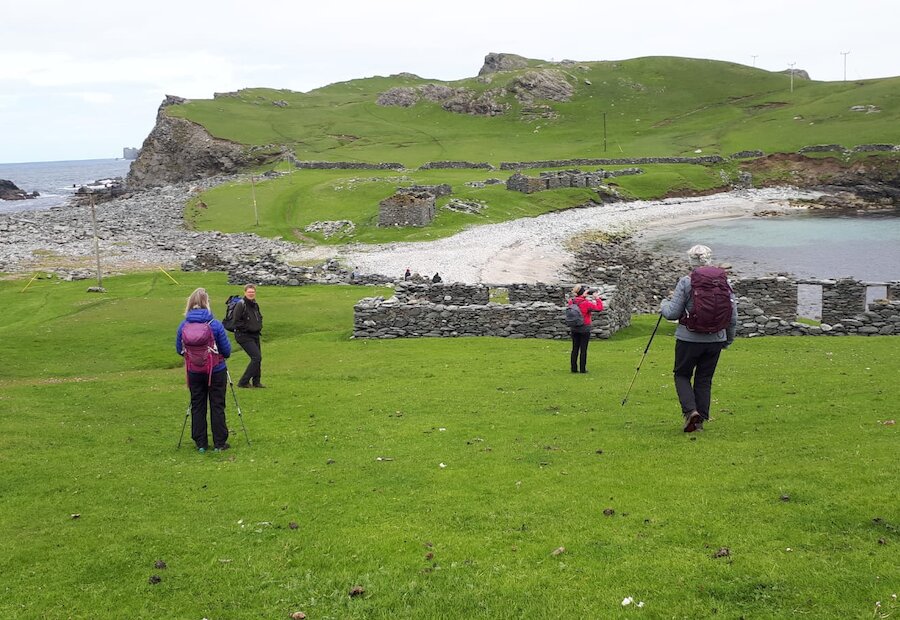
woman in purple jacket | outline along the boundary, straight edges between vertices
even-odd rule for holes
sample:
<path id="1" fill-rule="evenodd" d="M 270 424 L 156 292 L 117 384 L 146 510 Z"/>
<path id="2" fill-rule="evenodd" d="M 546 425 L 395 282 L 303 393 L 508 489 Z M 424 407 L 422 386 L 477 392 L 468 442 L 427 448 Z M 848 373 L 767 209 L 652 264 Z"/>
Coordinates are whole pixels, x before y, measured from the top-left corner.
<path id="1" fill-rule="evenodd" d="M 202 288 L 198 288 L 188 298 L 185 310 L 185 319 L 178 327 L 175 346 L 178 353 L 186 357 L 187 381 L 191 396 L 191 435 L 199 452 L 204 453 L 208 448 L 206 415 L 208 400 L 214 449 L 219 451 L 231 448 L 227 442 L 228 432 L 225 416 L 227 373 L 225 359 L 231 355 L 231 345 L 222 323 L 213 317 L 207 292 Z M 199 334 L 200 339 L 208 337 L 210 346 L 200 347 L 200 356 L 205 352 L 212 357 L 208 361 L 208 372 L 191 367 L 192 361 L 188 359 L 197 347 L 184 342 L 197 340 Z"/>

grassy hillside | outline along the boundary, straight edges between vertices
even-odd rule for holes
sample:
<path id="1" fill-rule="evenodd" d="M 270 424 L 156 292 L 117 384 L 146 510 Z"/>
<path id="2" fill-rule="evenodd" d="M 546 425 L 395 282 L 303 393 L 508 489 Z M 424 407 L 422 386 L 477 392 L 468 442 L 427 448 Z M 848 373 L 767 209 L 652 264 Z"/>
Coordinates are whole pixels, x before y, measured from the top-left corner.
<path id="1" fill-rule="evenodd" d="M 354 80 L 303 93 L 265 89 L 246 89 L 231 97 L 195 101 L 168 109 L 169 113 L 203 124 L 213 135 L 249 145 L 282 144 L 292 147 L 299 158 L 338 161 L 398 161 L 410 167 L 429 161 L 449 159 L 492 162 L 575 157 L 685 155 L 699 148 L 708 153 L 726 154 L 753 148 L 769 152 L 793 152 L 809 144 L 837 143 L 849 146 L 875 142 L 900 142 L 900 78 L 845 82 L 817 82 L 795 78 L 792 93 L 788 76 L 721 61 L 654 57 L 612 62 L 586 62 L 567 68 L 545 62 L 539 67 L 562 70 L 576 93 L 569 102 L 539 101 L 559 115 L 554 119 L 525 120 L 513 96 L 504 99 L 514 105 L 508 113 L 491 118 L 449 113 L 436 104 L 422 101 L 409 108 L 377 106 L 378 95 L 392 87 L 437 83 L 479 91 L 503 86 L 532 68 L 493 74 L 489 85 L 474 78 L 448 84 L 405 75 Z M 881 112 L 870 114 L 849 111 L 852 105 L 877 105 Z M 603 150 L 603 113 L 607 114 L 607 152 Z M 287 107 L 274 106 L 273 101 L 287 101 Z"/>
<path id="2" fill-rule="evenodd" d="M 187 443 L 175 450 L 188 399 L 173 337 L 187 296 L 194 286 L 208 286 L 217 311 L 231 291 L 222 274 L 178 274 L 179 287 L 158 273 L 106 279 L 108 295 L 87 295 L 84 284 L 41 280 L 21 294 L 22 282 L 0 282 L 8 313 L 0 338 L 18 345 L 0 377 L 0 521 L 3 618 L 284 618 L 301 609 L 311 618 L 591 618 L 643 613 L 650 617 L 772 617 L 861 618 L 897 611 L 900 496 L 896 483 L 897 426 L 883 423 L 896 417 L 900 356 L 895 338 L 764 338 L 738 341 L 723 357 L 715 386 L 714 420 L 696 437 L 682 434 L 671 378 L 673 329 L 661 326 L 625 408 L 619 405 L 656 320 L 647 316 L 609 340 L 591 343 L 588 375 L 570 375 L 567 342 L 486 338 L 350 341 L 352 302 L 377 290 L 354 287 L 260 288 L 259 296 L 265 316 L 263 374 L 269 389 L 237 392 L 252 447 L 237 433 L 228 453 L 199 455 Z M 233 431 L 241 429 L 230 393 L 227 418 Z M 247 358 L 238 351 L 229 365 L 238 374 Z M 620 605 L 625 596 L 644 603 L 643 609 Z M 355 585 L 366 589 L 358 598 L 347 595 Z"/>
<path id="3" fill-rule="evenodd" d="M 188 209 L 188 220 L 201 230 L 246 231 L 294 240 L 334 243 L 431 239 L 452 234 L 463 227 L 570 208 L 597 198 L 588 190 L 563 190 L 527 196 L 505 191 L 502 187 L 469 188 L 466 182 L 509 177 L 509 171 L 415 171 L 426 161 L 455 160 L 490 162 L 578 158 L 694 155 L 698 152 L 725 155 L 748 149 L 791 153 L 808 144 L 835 143 L 850 146 L 866 143 L 900 143 L 900 78 L 830 83 L 794 79 L 794 92 L 789 92 L 790 77 L 731 63 L 679 58 L 655 57 L 613 62 L 588 62 L 567 66 L 533 60 L 529 68 L 444 84 L 405 74 L 343 82 L 305 93 L 253 88 L 211 100 L 199 100 L 166 108 L 166 112 L 202 124 L 215 136 L 247 144 L 290 149 L 301 160 L 399 162 L 411 169 L 402 173 L 387 172 L 294 170 L 288 177 L 260 183 L 256 189 L 260 224 L 256 226 L 248 182 L 220 188 L 199 197 L 207 209 Z M 436 223 L 424 229 L 377 229 L 378 202 L 399 187 L 414 183 L 451 183 L 455 198 L 480 201 L 488 207 L 476 216 L 441 210 L 448 199 L 439 200 Z M 617 178 L 612 183 L 625 197 L 656 198 L 677 192 L 698 192 L 727 187 L 737 176 L 737 163 L 712 166 L 644 165 L 645 175 Z M 408 108 L 377 105 L 378 96 L 393 87 L 416 87 L 437 84 L 479 92 L 506 87 L 497 100 L 511 105 L 507 113 L 492 117 L 452 113 L 425 99 Z M 558 71 L 575 91 L 568 102 L 540 100 L 524 106 L 509 92 L 514 80 L 535 69 Z M 353 235 L 327 239 L 302 229 L 316 220 L 352 220 L 357 228 Z M 874 105 L 881 111 L 871 114 L 849 111 L 855 105 Z M 534 111 L 551 113 L 552 118 L 537 118 Z M 779 178 L 777 169 L 759 178 Z M 603 116 L 608 123 L 604 150 Z"/>

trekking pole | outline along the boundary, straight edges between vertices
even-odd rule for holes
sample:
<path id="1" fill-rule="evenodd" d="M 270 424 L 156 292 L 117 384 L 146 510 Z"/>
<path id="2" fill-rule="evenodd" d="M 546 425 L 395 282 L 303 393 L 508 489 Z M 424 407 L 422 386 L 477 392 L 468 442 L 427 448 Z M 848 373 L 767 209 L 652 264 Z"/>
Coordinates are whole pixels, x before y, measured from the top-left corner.
<path id="1" fill-rule="evenodd" d="M 229 371 L 226 368 L 227 377 L 235 403 L 237 411 L 245 437 L 247 441 L 248 445 L 252 446 L 251 442 L 247 433 L 244 423 L 240 406 L 237 399 L 233 381 Z"/>
<path id="2" fill-rule="evenodd" d="M 191 407 L 192 406 L 188 405 L 182 428 L 177 447 L 176 449 L 180 449 L 187 421 L 190 415 L 191 411 Z"/>
<path id="3" fill-rule="evenodd" d="M 630 385 L 622 401 L 622 406 L 624 407 L 631 390 L 637 377 L 637 375 L 651 345 L 653 339 L 657 331 L 663 315 L 660 315 L 649 340 L 645 348 L 642 356 Z"/>

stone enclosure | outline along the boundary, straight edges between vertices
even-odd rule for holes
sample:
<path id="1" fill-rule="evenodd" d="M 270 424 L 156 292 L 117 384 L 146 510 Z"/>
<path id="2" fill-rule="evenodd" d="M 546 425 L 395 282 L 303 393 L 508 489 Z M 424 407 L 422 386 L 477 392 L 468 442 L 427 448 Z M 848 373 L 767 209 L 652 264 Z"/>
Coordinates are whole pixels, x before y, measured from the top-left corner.
<path id="1" fill-rule="evenodd" d="M 490 302 L 491 287 L 480 285 L 411 283 L 397 282 L 394 296 L 388 299 L 380 297 L 362 299 L 354 307 L 354 338 L 369 338 L 493 336 L 497 337 L 563 339 L 569 338 L 569 330 L 564 321 L 564 300 L 568 286 L 539 284 L 531 285 L 519 284 L 493 290 L 507 293 L 509 303 Z M 597 338 L 607 338 L 630 323 L 631 314 L 628 293 L 613 286 L 598 286 L 597 289 L 606 309 L 593 315 L 592 334 Z"/>

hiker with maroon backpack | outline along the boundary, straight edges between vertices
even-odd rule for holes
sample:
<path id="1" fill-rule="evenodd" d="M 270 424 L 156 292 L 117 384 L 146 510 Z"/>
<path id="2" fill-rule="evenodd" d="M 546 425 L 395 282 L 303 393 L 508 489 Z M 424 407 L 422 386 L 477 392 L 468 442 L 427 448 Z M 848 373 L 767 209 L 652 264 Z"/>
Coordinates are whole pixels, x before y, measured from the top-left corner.
<path id="1" fill-rule="evenodd" d="M 200 453 L 205 452 L 208 448 L 206 413 L 208 401 L 214 448 L 218 451 L 229 449 L 228 432 L 225 416 L 227 373 L 225 359 L 230 356 L 231 346 L 225 330 L 221 323 L 213 317 L 207 292 L 202 288 L 198 288 L 188 298 L 185 311 L 185 319 L 178 327 L 176 339 L 176 351 L 185 358 L 187 382 L 191 397 L 191 435 Z"/>
<path id="2" fill-rule="evenodd" d="M 711 265 L 711 249 L 702 245 L 695 245 L 687 251 L 692 269 L 691 274 L 680 278 L 672 296 L 661 303 L 661 315 L 667 319 L 680 321 L 675 333 L 676 340 L 674 370 L 674 382 L 684 418 L 684 432 L 702 431 L 704 422 L 709 421 L 712 382 L 721 351 L 730 346 L 734 340 L 737 321 L 737 310 L 733 293 L 724 270 Z"/>

